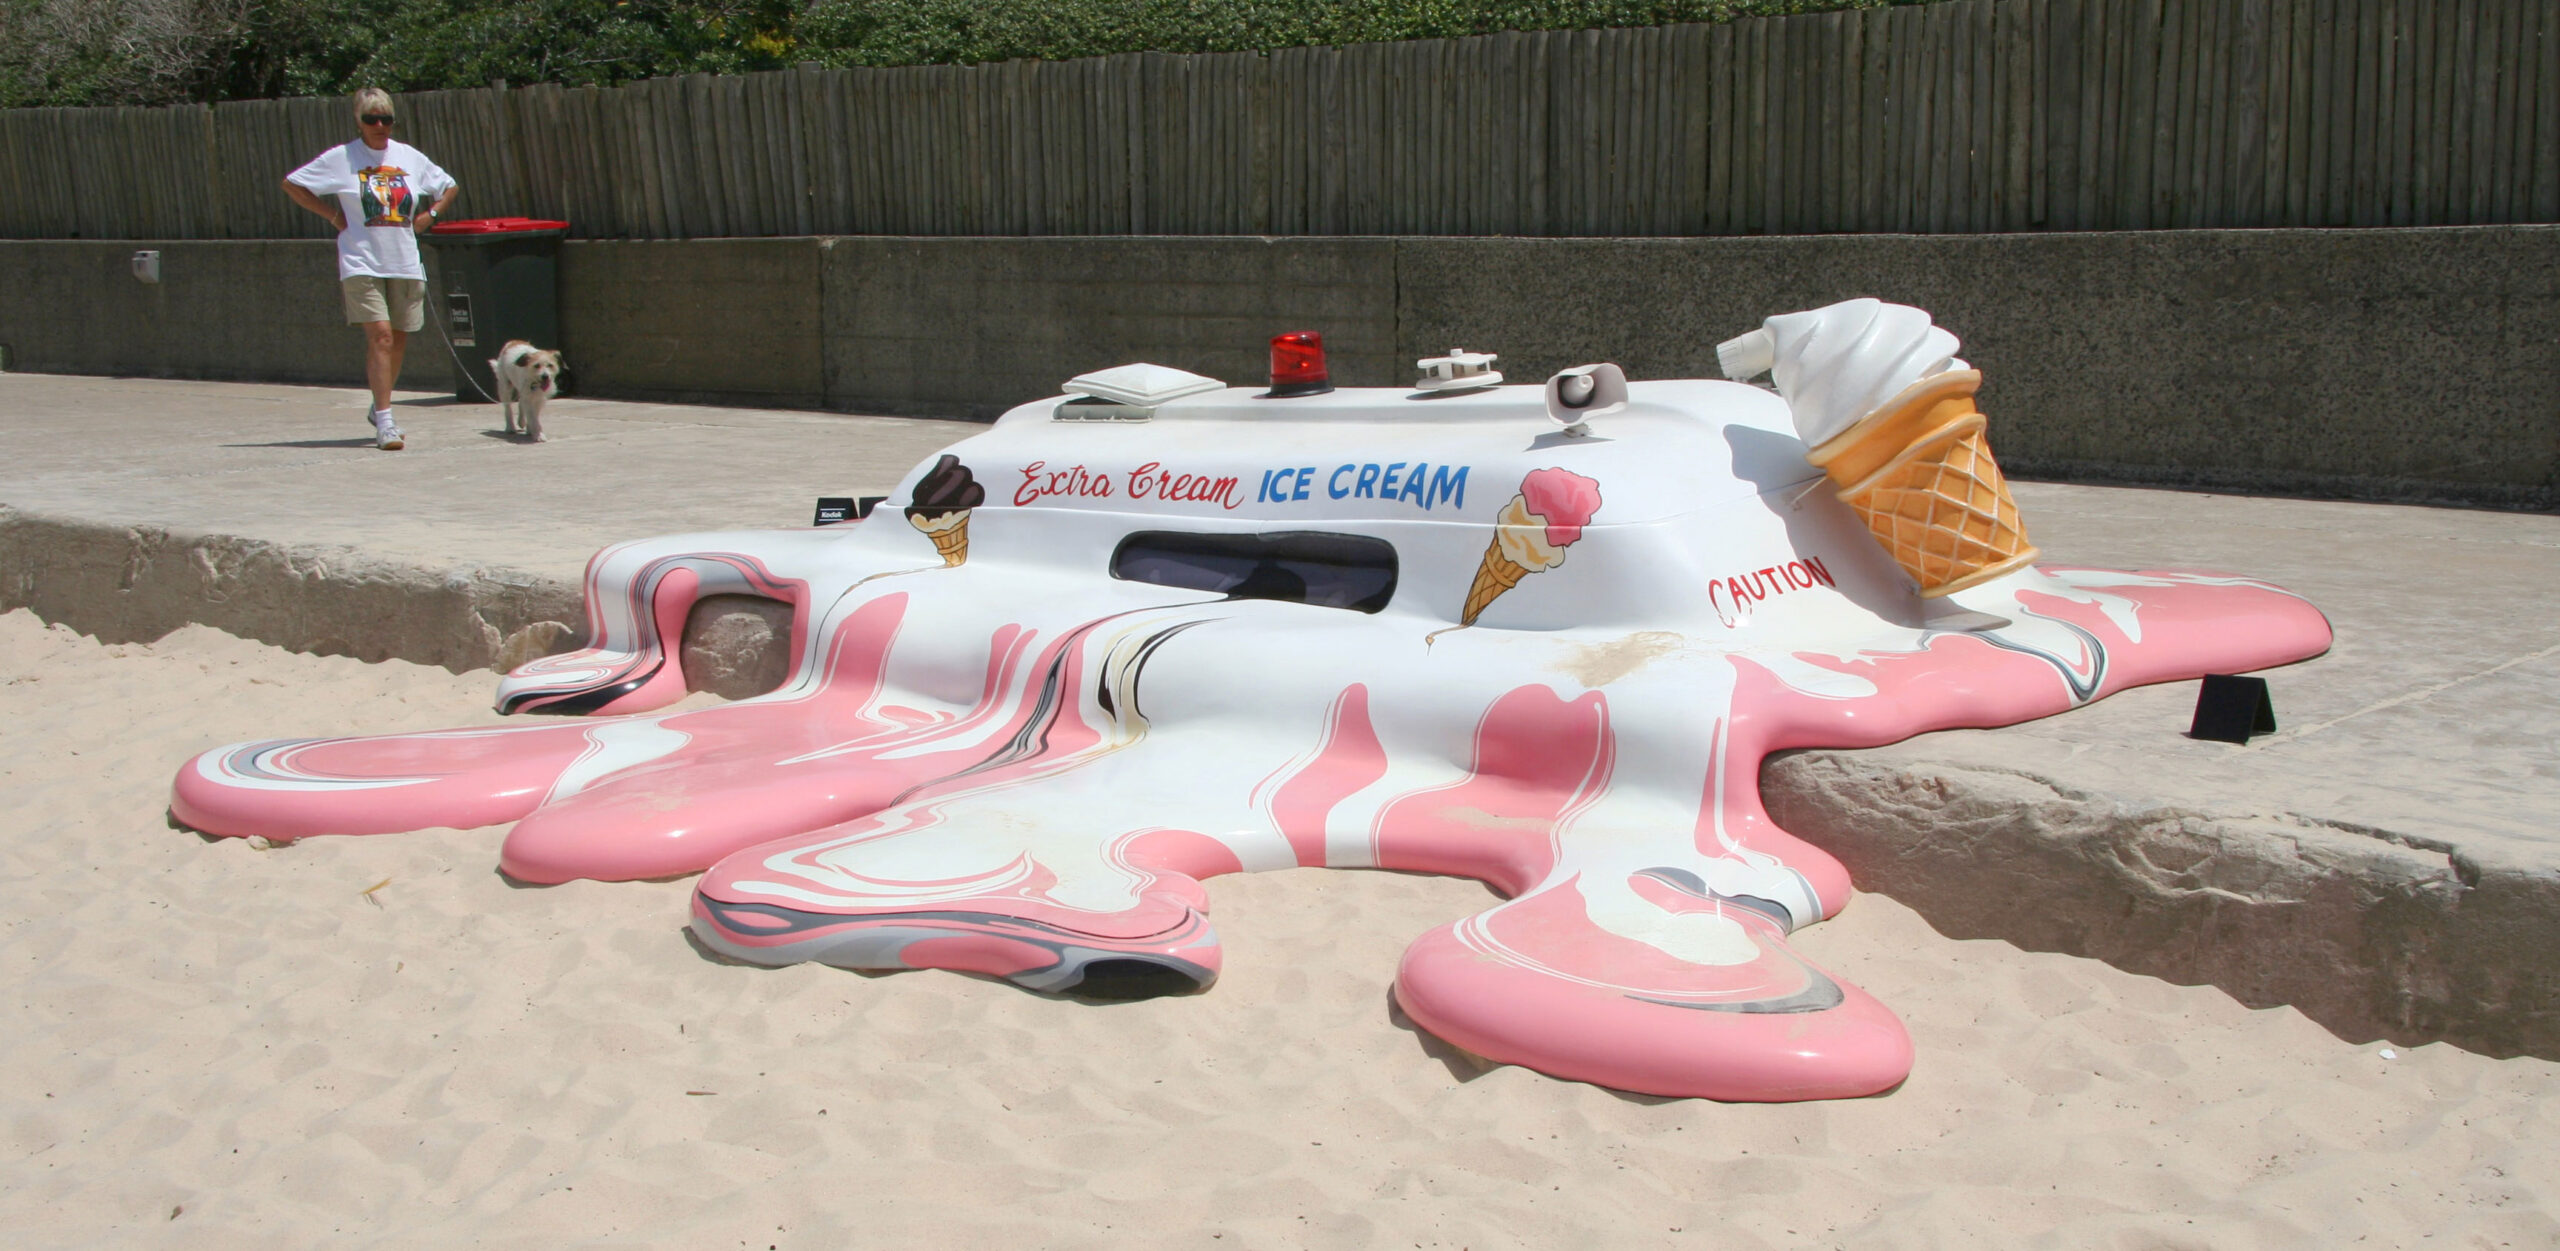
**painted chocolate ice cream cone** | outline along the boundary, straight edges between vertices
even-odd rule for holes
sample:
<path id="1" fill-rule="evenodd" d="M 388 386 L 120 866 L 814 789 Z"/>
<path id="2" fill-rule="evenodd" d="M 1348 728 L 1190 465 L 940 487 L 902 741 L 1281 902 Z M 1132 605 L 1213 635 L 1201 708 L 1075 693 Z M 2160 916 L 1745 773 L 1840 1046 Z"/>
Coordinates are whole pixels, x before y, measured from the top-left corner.
<path id="1" fill-rule="evenodd" d="M 1487 548 L 1464 605 L 1460 625 L 1472 626 L 1485 608 L 1529 574 L 1552 569 L 1565 561 L 1565 548 L 1577 541 L 1601 502 L 1597 483 L 1559 467 L 1532 471 L 1498 518 L 1496 533 Z"/>
<path id="2" fill-rule="evenodd" d="M 955 455 L 944 454 L 917 484 L 905 513 L 911 525 L 931 539 L 947 568 L 964 564 L 968 553 L 968 525 L 972 508 L 984 502 L 985 490 Z"/>
<path id="3" fill-rule="evenodd" d="M 969 511 L 964 509 L 933 516 L 909 513 L 910 523 L 930 538 L 947 566 L 959 566 L 967 559 Z"/>
<path id="4" fill-rule="evenodd" d="M 1746 377 L 1766 369 L 1790 406 L 1809 461 L 1821 470 L 1926 598 L 1943 596 L 2026 567 L 2040 554 L 2025 536 L 2018 509 L 1985 438 L 1985 420 L 1974 403 L 1982 375 L 1954 356 L 1960 342 L 1919 309 L 1864 299 L 1767 319 L 1764 328 L 1718 346 L 1729 376 Z"/>

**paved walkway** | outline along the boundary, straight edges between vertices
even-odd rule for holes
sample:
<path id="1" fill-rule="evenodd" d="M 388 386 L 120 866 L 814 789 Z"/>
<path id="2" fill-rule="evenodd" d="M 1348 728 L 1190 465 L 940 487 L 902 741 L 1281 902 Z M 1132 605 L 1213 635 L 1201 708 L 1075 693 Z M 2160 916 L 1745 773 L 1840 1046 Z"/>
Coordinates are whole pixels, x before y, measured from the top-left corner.
<path id="1" fill-rule="evenodd" d="M 376 559 L 437 565 L 502 566 L 551 577 L 578 578 L 588 554 L 609 543 L 650 534 L 806 525 L 819 495 L 883 494 L 923 455 L 978 430 L 969 423 L 567 399 L 545 408 L 545 444 L 523 444 L 505 435 L 494 405 L 455 403 L 448 394 L 401 393 L 394 403 L 408 446 L 395 454 L 375 449 L 363 391 L 351 389 L 0 373 L 0 504 L 32 512 L 133 525 L 215 530 L 287 544 L 348 547 Z"/>
<path id="2" fill-rule="evenodd" d="M 2030 529 L 2051 560 L 2121 567 L 2219 569 L 2265 577 L 2304 594 L 2332 617 L 2338 641 L 2329 656 L 2269 674 L 2281 730 L 2244 748 L 2184 738 L 2194 684 L 2142 689 L 2027 727 L 1934 734 L 1873 752 L 1807 752 L 1770 766 L 1771 806 L 1788 825 L 1835 848 L 1867 887 L 1912 900 L 1943 929 L 2086 953 L 2184 980 L 2210 980 L 2253 1002 L 2295 1002 L 2342 1032 L 2452 1038 L 2490 1050 L 2560 1054 L 2560 860 L 2560 517 L 2028 483 L 2017 490 Z M 805 525 L 817 495 L 885 494 L 911 464 L 976 428 L 960 423 L 567 399 L 551 405 L 546 445 L 519 445 L 496 432 L 495 409 L 419 394 L 399 399 L 408 451 L 374 451 L 356 390 L 0 374 L 0 599 L 109 637 L 146 638 L 193 619 L 294 647 L 470 666 L 521 658 L 557 641 L 587 555 L 609 542 L 653 533 Z"/>

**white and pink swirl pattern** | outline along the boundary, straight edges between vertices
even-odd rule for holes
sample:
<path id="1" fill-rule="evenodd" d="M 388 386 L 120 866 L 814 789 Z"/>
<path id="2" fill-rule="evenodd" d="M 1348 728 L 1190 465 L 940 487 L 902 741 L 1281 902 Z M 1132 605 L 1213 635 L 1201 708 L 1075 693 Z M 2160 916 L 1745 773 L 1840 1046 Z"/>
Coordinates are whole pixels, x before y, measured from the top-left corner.
<path id="1" fill-rule="evenodd" d="M 2046 567 L 1964 593 L 1964 608 L 2006 623 L 1972 632 L 1938 632 L 1845 506 L 1801 492 L 1802 452 L 1776 396 L 1725 384 L 1639 383 L 1609 439 L 1540 443 L 1535 388 L 1502 388 L 1410 405 L 1399 392 L 1344 391 L 1285 404 L 1233 392 L 1171 400 L 1143 427 L 1070 430 L 1033 405 L 952 451 L 995 490 L 973 513 L 969 560 L 953 566 L 907 524 L 658 539 L 609 549 L 587 571 L 593 646 L 511 674 L 502 703 L 622 714 L 501 729 L 247 744 L 208 751 L 178 771 L 174 815 L 211 834 L 283 838 L 509 824 L 500 866 L 529 883 L 699 875 L 691 927 L 707 947 L 750 962 L 970 970 L 1045 990 L 1121 996 L 1207 986 L 1222 966 L 1205 880 L 1229 873 L 1311 865 L 1458 874 L 1489 882 L 1504 901 L 1411 944 L 1395 992 L 1413 1020 L 1471 1053 L 1633 1091 L 1750 1100 L 1856 1096 L 1892 1088 L 1913 1063 L 1908 1034 L 1883 1004 L 1798 957 L 1786 935 L 1843 907 L 1850 884 L 1836 860 L 1773 825 L 1756 792 L 1761 758 L 1786 747 L 1876 745 L 1934 728 L 1998 725 L 2059 712 L 2132 685 L 2283 664 L 2326 648 L 2327 623 L 2305 602 L 2250 579 Z M 1128 536 L 1168 532 L 1317 551 L 1303 536 L 1348 536 L 1394 556 L 1384 608 L 1328 606 L 1280 556 L 1226 592 L 1183 588 L 1117 556 Z M 673 642 L 695 600 L 721 592 L 764 595 L 794 606 L 795 667 L 773 694 L 680 713 L 654 712 L 684 693 Z M 1455 620 L 1511 484 L 1553 465 L 1605 486 L 1610 506 L 1564 562 L 1492 603 L 1476 628 L 1422 641 Z M 1437 467 L 1432 495 L 1356 494 L 1365 467 L 1383 485 L 1416 461 Z M 1210 484 L 1140 501 L 1089 485 L 1177 480 Z M 1339 471 L 1297 469 L 1355 437 L 1378 449 Z"/>

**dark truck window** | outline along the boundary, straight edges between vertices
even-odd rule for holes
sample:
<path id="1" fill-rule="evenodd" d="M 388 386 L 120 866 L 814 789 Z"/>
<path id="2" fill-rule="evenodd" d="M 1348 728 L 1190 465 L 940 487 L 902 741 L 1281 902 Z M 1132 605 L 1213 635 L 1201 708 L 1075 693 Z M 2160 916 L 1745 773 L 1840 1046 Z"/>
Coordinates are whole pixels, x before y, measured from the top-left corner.
<path id="1" fill-rule="evenodd" d="M 1212 534 L 1141 530 L 1122 539 L 1114 553 L 1110 570 L 1116 578 L 1243 598 L 1276 600 L 1373 613 L 1385 608 L 1395 588 L 1399 563 L 1393 545 L 1383 540 L 1359 535 L 1312 531 L 1253 534 Z"/>

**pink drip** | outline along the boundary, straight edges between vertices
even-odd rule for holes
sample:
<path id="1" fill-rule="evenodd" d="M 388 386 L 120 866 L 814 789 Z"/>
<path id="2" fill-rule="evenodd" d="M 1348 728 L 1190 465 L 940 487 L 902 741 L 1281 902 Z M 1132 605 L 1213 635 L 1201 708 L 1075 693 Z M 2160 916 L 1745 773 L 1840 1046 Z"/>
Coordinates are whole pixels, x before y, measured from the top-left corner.
<path id="1" fill-rule="evenodd" d="M 1414 791 L 1393 800 L 1378 817 L 1375 829 L 1378 867 L 1475 877 L 1508 894 L 1516 894 L 1548 876 L 1556 860 L 1555 826 L 1567 815 L 1594 799 L 1609 786 L 1615 753 L 1605 697 L 1596 690 L 1566 701 L 1545 685 L 1528 685 L 1506 692 L 1478 721 L 1467 779 L 1457 783 Z"/>
<path id="2" fill-rule="evenodd" d="M 1334 700 L 1323 745 L 1315 757 L 1281 783 L 1270 804 L 1271 821 L 1291 845 L 1300 866 L 1323 866 L 1326 861 L 1326 835 L 1330 813 L 1342 800 L 1379 780 L 1388 769 L 1386 757 L 1369 717 L 1369 691 L 1364 684 L 1352 684 Z"/>

